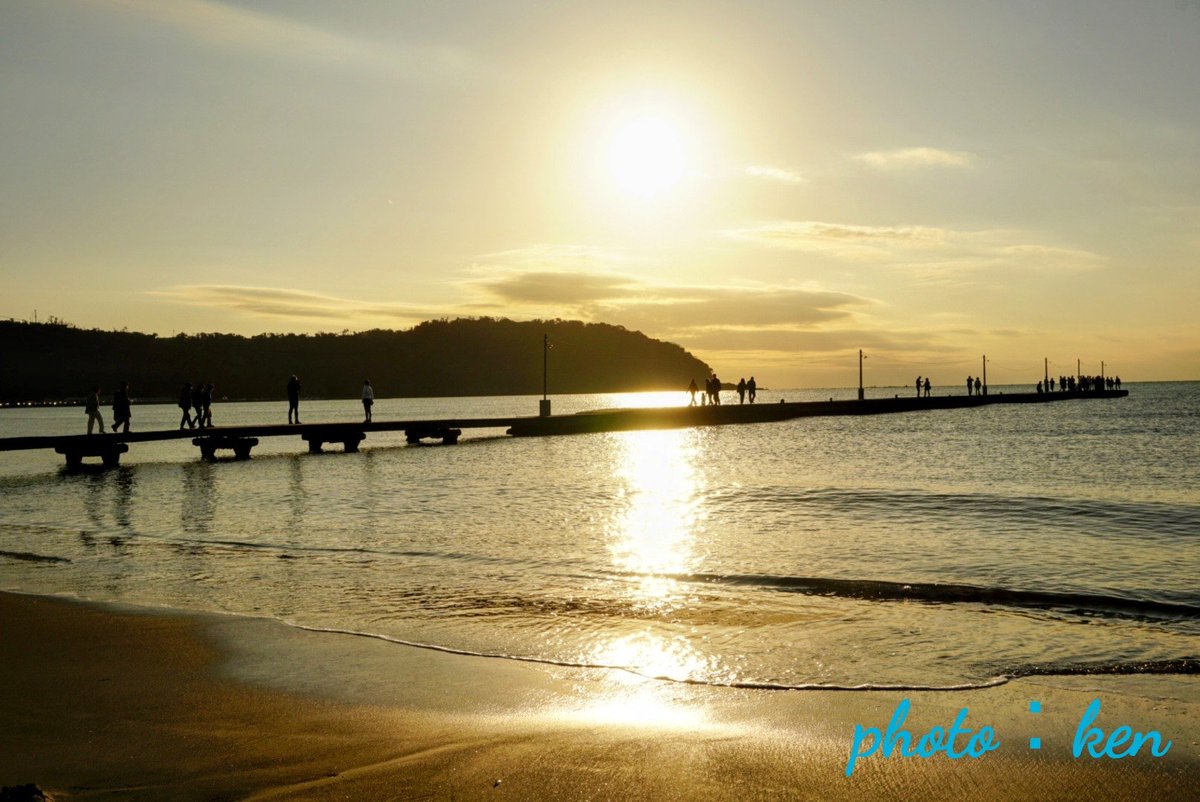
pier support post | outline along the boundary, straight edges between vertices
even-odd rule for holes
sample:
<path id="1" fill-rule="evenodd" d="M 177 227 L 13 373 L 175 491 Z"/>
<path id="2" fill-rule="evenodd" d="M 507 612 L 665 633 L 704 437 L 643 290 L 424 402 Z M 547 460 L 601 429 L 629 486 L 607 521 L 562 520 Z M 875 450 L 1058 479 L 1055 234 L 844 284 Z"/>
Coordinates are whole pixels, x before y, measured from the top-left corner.
<path id="1" fill-rule="evenodd" d="M 128 445 L 122 442 L 88 442 L 84 441 L 60 445 L 55 447 L 55 452 L 64 456 L 67 468 L 73 470 L 81 468 L 84 457 L 100 457 L 104 468 L 113 468 L 119 466 L 120 455 L 128 451 Z"/>
<path id="2" fill-rule="evenodd" d="M 321 453 L 325 443 L 341 443 L 346 453 L 358 452 L 360 442 L 365 439 L 365 433 L 360 429 L 355 429 L 344 426 L 331 426 L 318 428 L 302 434 L 303 440 L 307 442 L 310 453 Z"/>
<path id="3" fill-rule="evenodd" d="M 419 444 L 422 439 L 441 439 L 442 443 L 446 445 L 457 444 L 462 430 L 443 426 L 430 426 L 428 427 L 413 427 L 405 430 L 407 444 Z"/>
<path id="4" fill-rule="evenodd" d="M 229 449 L 234 451 L 235 459 L 242 460 L 249 459 L 251 449 L 259 443 L 258 438 L 235 437 L 225 436 L 208 436 L 193 438 L 192 443 L 200 449 L 202 459 L 212 461 L 215 457 L 215 452 L 219 449 Z"/>

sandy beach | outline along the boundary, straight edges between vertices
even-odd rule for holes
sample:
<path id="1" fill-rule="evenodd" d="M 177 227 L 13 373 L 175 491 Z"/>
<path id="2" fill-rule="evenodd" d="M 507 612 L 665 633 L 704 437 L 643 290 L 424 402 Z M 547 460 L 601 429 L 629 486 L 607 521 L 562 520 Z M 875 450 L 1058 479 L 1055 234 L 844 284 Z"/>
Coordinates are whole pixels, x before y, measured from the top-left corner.
<path id="1" fill-rule="evenodd" d="M 1193 799 L 1198 766 L 1200 695 L 1196 677 L 1040 678 L 969 692 L 772 692 L 680 685 L 609 671 L 585 670 L 441 653 L 359 637 L 297 630 L 273 621 L 113 607 L 0 593 L 0 712 L 0 786 L 35 783 L 56 799 L 451 800 L 478 799 L 664 800 L 673 799 Z M 918 735 L 936 724 L 947 728 L 962 707 L 970 708 L 966 726 L 993 726 L 1001 746 L 979 759 L 862 758 L 850 778 L 844 774 L 855 723 L 884 728 L 899 700 L 908 697 L 912 707 L 905 727 Z M 1072 757 L 1070 747 L 1079 715 L 1096 696 L 1104 702 L 1100 724 L 1159 730 L 1174 743 L 1167 756 L 1096 760 Z M 1027 748 L 1033 734 L 1044 741 L 1038 752 Z M 1029 714 L 1030 699 L 1041 701 L 1042 714 Z"/>

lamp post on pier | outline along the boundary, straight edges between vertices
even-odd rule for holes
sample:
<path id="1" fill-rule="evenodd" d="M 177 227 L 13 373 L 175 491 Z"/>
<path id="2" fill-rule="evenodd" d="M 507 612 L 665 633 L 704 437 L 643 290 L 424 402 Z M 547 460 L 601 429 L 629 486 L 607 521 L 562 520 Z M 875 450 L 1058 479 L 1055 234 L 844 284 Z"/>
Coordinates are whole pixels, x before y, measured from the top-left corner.
<path id="1" fill-rule="evenodd" d="M 987 362 L 988 361 L 986 355 L 982 355 L 982 386 L 981 391 L 985 397 L 988 393 L 988 388 L 986 368 Z"/>
<path id="2" fill-rule="evenodd" d="M 864 356 L 863 352 L 860 348 L 858 352 L 859 358 L 859 373 L 858 400 L 864 400 L 863 371 L 863 361 L 866 357 Z"/>
<path id="3" fill-rule="evenodd" d="M 542 417 L 547 417 L 551 415 L 551 403 L 547 396 L 548 380 L 548 333 L 544 333 L 543 340 L 543 397 L 539 403 L 539 415 Z"/>

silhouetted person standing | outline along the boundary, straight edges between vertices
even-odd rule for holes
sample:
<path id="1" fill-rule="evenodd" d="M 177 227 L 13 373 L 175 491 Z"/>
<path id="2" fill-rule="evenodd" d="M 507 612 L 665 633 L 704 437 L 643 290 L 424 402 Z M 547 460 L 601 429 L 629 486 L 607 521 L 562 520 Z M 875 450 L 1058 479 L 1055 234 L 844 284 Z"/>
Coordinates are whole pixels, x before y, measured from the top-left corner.
<path id="1" fill-rule="evenodd" d="M 301 384 L 297 376 L 294 373 L 289 379 L 287 384 L 288 408 L 288 420 L 289 424 L 300 424 L 299 414 L 298 409 Z"/>
<path id="2" fill-rule="evenodd" d="M 973 377 L 969 375 L 966 379 L 966 388 L 969 396 L 973 395 Z"/>
<path id="3" fill-rule="evenodd" d="M 747 388 L 749 400 L 751 404 L 755 403 L 757 387 L 756 381 L 754 376 L 752 376 L 747 383 Z"/>
<path id="4" fill-rule="evenodd" d="M 112 408 L 114 421 L 112 427 L 114 434 L 123 425 L 124 432 L 128 434 L 131 417 L 131 407 L 127 382 L 121 382 L 119 390 L 113 396 Z"/>
<path id="5" fill-rule="evenodd" d="M 922 382 L 922 377 L 918 376 L 915 381 L 916 397 L 921 398 Z"/>
<path id="6" fill-rule="evenodd" d="M 982 382 L 980 377 L 975 377 L 974 383 L 975 393 L 977 395 L 982 395 Z"/>
<path id="7" fill-rule="evenodd" d="M 924 397 L 929 399 L 931 388 L 931 382 L 929 377 L 924 378 Z"/>
<path id="8" fill-rule="evenodd" d="M 93 386 L 85 402 L 85 411 L 88 416 L 87 432 L 89 435 L 93 434 L 93 428 L 94 424 L 98 424 L 99 428 L 99 433 L 103 434 L 105 430 L 105 425 L 100 410 L 100 400 L 99 396 L 100 388 L 97 386 Z"/>
<path id="9" fill-rule="evenodd" d="M 186 382 L 183 386 L 177 404 L 182 411 L 182 415 L 179 428 L 194 428 L 194 423 L 189 413 L 191 408 L 192 387 L 190 382 Z"/>
<path id="10" fill-rule="evenodd" d="M 747 383 L 744 377 L 739 379 L 737 386 L 737 390 L 739 398 L 739 404 L 744 404 L 747 388 Z"/>
<path id="11" fill-rule="evenodd" d="M 364 422 L 369 423 L 372 419 L 372 408 L 374 400 L 374 396 L 373 389 L 369 380 L 364 379 L 361 398 L 365 416 Z"/>
<path id="12" fill-rule="evenodd" d="M 689 406 L 696 406 L 696 394 L 698 391 L 698 386 L 693 378 L 690 382 L 687 391 L 689 394 Z"/>

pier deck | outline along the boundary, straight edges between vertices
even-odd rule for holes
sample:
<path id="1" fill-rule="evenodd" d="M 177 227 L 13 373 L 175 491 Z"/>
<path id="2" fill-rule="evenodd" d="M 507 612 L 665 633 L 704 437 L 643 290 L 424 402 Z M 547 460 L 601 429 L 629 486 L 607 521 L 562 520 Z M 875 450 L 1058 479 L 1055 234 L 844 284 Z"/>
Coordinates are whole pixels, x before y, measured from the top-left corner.
<path id="1" fill-rule="evenodd" d="M 35 436 L 0 438 L 0 451 L 51 449 L 65 456 L 69 467 L 79 467 L 82 457 L 100 457 L 106 466 L 115 466 L 129 444 L 191 438 L 204 458 L 211 459 L 216 448 L 231 449 L 244 460 L 261 437 L 302 437 L 311 452 L 320 452 L 324 444 L 341 443 L 346 451 L 357 451 L 359 443 L 371 432 L 404 431 L 409 444 L 437 438 L 448 444 L 456 443 L 462 429 L 505 429 L 509 435 L 520 437 L 771 422 L 804 417 L 884 414 L 978 407 L 998 404 L 1047 403 L 1075 400 L 1108 399 L 1128 396 L 1127 390 L 1106 390 L 1083 393 L 1014 393 L 979 396 L 896 397 L 892 398 L 668 407 L 607 409 L 566 415 L 348 422 L 223 426 L 200 429 L 163 430 L 114 434 Z"/>

